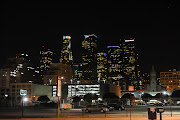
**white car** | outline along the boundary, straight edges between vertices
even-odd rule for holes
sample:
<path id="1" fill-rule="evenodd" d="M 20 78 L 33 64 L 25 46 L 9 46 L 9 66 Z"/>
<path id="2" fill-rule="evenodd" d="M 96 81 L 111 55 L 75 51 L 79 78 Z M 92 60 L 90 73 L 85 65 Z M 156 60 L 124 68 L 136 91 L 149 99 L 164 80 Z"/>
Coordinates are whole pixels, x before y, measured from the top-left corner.
<path id="1" fill-rule="evenodd" d="M 108 108 L 96 105 L 87 105 L 87 106 L 82 108 L 82 112 L 83 111 L 91 113 L 89 112 L 95 112 L 96 111 L 97 112 L 98 111 L 102 113 L 110 110 Z"/>

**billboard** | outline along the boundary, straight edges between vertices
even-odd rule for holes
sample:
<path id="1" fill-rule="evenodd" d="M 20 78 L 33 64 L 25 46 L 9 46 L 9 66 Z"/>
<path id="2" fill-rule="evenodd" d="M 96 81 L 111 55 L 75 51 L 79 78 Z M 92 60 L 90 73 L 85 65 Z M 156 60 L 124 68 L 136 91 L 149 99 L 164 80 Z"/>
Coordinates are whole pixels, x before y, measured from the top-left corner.
<path id="1" fill-rule="evenodd" d="M 25 89 L 20 89 L 20 95 L 23 96 L 27 95 L 27 90 Z"/>

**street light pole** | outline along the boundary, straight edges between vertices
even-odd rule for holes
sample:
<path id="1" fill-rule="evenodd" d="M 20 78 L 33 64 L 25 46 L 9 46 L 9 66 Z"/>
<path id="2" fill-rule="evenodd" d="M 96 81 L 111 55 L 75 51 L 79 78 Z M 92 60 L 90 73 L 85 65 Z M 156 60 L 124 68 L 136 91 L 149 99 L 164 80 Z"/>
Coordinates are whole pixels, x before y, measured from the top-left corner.
<path id="1" fill-rule="evenodd" d="M 25 98 L 22 99 L 22 117 L 24 117 L 24 102 L 28 100 L 29 99 L 25 97 Z"/>
<path id="2" fill-rule="evenodd" d="M 58 94 L 57 92 L 58 100 L 58 119 L 60 116 L 60 105 L 61 93 L 62 79 L 65 77 L 62 77 L 58 76 Z"/>
<path id="3" fill-rule="evenodd" d="M 24 104 L 22 99 L 22 117 L 24 117 L 23 110 L 24 112 L 23 108 Z"/>

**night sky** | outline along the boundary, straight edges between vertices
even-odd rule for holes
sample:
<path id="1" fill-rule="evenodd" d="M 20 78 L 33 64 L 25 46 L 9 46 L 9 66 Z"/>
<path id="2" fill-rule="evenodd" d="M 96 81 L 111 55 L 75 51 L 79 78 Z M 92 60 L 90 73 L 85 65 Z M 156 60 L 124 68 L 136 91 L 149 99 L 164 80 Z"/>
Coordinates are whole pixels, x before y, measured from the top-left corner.
<path id="1" fill-rule="evenodd" d="M 45 44 L 55 52 L 56 52 L 56 56 L 60 55 L 60 51 L 62 44 L 62 35 L 70 35 L 72 39 L 72 45 L 74 62 L 80 62 L 81 56 L 81 43 L 84 34 L 96 34 L 98 37 L 98 46 L 99 50 L 105 49 L 107 45 L 118 45 L 120 38 L 124 38 L 128 36 L 136 38 L 136 44 L 140 54 L 140 63 L 142 71 L 149 72 L 153 64 L 158 71 L 166 71 L 173 68 L 180 70 L 179 43 L 180 28 L 179 30 L 178 6 L 175 0 L 168 0 L 170 1 L 158 2 L 125 2 L 103 3 L 102 4 L 96 3 L 87 3 L 75 4 L 71 3 L 61 4 L 50 4 L 46 3 L 36 4 L 5 3 L 2 7 L 1 19 L 3 20 L 2 25 L 2 31 L 0 53 L 1 51 L 0 65 L 4 64 L 8 56 L 15 56 L 16 53 L 28 52 L 35 60 L 42 45 Z"/>

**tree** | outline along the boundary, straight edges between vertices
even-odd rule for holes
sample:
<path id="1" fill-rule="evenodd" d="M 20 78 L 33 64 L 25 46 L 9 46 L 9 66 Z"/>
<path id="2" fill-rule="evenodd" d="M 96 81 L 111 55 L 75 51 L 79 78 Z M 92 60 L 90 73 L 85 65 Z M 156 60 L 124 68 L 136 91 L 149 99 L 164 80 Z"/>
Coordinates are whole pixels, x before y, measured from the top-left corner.
<path id="1" fill-rule="evenodd" d="M 119 101 L 119 97 L 113 93 L 110 92 L 103 95 L 103 100 L 105 100 L 111 102 L 115 102 Z"/>
<path id="2" fill-rule="evenodd" d="M 98 98 L 99 97 L 95 94 L 91 94 L 89 93 L 84 96 L 84 100 L 87 102 L 91 102 L 93 100 L 97 100 Z"/>
<path id="3" fill-rule="evenodd" d="M 103 95 L 103 99 L 118 99 L 120 98 L 113 93 L 107 93 Z"/>
<path id="4" fill-rule="evenodd" d="M 176 90 L 175 92 L 174 90 L 171 96 L 172 99 L 175 104 L 177 104 L 177 100 L 178 102 L 180 99 L 180 90 Z"/>
<path id="5" fill-rule="evenodd" d="M 129 93 L 124 94 L 122 97 L 120 98 L 125 100 L 126 99 L 134 99 L 135 98 L 133 94 Z"/>
<path id="6" fill-rule="evenodd" d="M 76 96 L 72 98 L 73 100 L 73 102 L 78 102 L 82 99 L 80 97 Z"/>
<path id="7" fill-rule="evenodd" d="M 44 96 L 40 96 L 38 99 L 38 101 L 40 101 L 44 103 L 46 103 L 51 100 L 45 95 Z"/>
<path id="8" fill-rule="evenodd" d="M 173 98 L 180 97 L 180 90 L 176 90 L 175 92 L 174 90 L 171 96 Z"/>
<path id="9" fill-rule="evenodd" d="M 143 101 L 148 102 L 152 97 L 150 94 L 146 93 L 144 93 L 142 97 Z"/>

